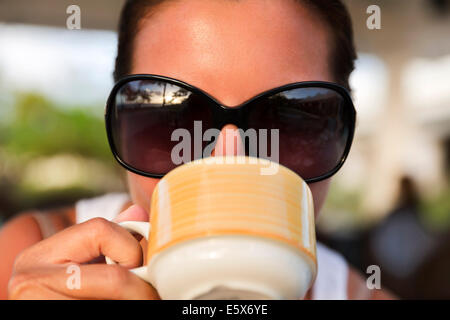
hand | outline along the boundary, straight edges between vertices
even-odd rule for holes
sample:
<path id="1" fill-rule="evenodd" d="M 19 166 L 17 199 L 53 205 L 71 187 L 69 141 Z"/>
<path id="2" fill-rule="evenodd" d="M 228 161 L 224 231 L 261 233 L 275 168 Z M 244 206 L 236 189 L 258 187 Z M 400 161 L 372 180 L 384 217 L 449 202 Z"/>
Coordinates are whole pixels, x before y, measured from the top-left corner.
<path id="1" fill-rule="evenodd" d="M 143 260 L 141 247 L 138 242 L 128 231 L 114 223 L 102 218 L 95 218 L 80 224 L 72 226 L 24 250 L 17 258 L 14 264 L 13 273 L 8 286 L 8 299 L 159 299 L 158 295 L 152 286 L 127 270 L 140 266 Z M 133 220 L 138 221 L 148 221 L 147 211 L 135 205 L 121 213 L 115 221 Z M 67 273 L 68 267 L 75 264 L 79 267 L 79 289 L 68 285 L 68 280 L 72 273 Z M 102 255 L 108 256 L 119 263 L 117 265 L 95 264 L 85 264 Z"/>

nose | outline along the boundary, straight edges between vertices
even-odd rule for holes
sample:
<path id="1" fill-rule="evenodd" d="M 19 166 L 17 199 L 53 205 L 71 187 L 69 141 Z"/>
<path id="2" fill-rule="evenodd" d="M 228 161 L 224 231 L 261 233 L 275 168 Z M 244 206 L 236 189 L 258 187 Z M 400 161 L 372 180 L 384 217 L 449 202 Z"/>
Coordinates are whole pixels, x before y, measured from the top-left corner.
<path id="1" fill-rule="evenodd" d="M 226 124 L 221 130 L 219 135 L 217 139 L 216 145 L 211 153 L 211 156 L 230 156 L 245 155 L 245 150 L 243 142 L 237 127 L 231 124 Z"/>

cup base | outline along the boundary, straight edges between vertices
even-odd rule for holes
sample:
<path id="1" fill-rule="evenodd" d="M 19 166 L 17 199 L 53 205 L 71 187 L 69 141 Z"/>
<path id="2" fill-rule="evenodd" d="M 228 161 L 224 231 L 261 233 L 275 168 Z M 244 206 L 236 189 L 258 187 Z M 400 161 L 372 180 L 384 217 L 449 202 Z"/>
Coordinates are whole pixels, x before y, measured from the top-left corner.
<path id="1" fill-rule="evenodd" d="M 161 299 L 180 299 L 184 300 L 199 299 L 239 300 L 244 299 L 302 299 L 313 282 L 316 272 L 315 263 L 309 255 L 282 242 L 254 236 L 236 235 L 221 235 L 185 241 L 167 249 L 153 257 L 149 265 L 150 280 L 158 290 Z"/>
<path id="2" fill-rule="evenodd" d="M 193 298 L 195 300 L 267 300 L 274 299 L 274 297 L 264 294 L 259 291 L 255 291 L 245 290 L 233 288 L 229 288 L 225 286 L 218 286 L 205 293 L 200 295 Z"/>

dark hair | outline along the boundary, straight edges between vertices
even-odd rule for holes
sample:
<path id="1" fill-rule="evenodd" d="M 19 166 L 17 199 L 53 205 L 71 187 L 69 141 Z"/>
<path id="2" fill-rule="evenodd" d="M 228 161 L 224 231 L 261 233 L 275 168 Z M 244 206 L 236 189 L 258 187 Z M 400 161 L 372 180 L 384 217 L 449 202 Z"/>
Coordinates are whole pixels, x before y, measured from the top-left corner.
<path id="1" fill-rule="evenodd" d="M 353 39 L 353 30 L 350 16 L 345 6 L 341 0 L 296 0 L 312 8 L 320 16 L 327 25 L 332 38 L 330 61 L 332 74 L 338 83 L 349 89 L 349 77 L 354 68 L 354 62 L 356 55 Z M 139 30 L 139 22 L 145 17 L 149 17 L 151 10 L 163 3 L 169 2 L 171 0 L 127 0 L 122 10 L 118 30 L 119 36 L 117 57 L 115 63 L 114 79 L 116 81 L 130 73 L 132 66 L 132 56 L 134 44 L 134 38 Z"/>

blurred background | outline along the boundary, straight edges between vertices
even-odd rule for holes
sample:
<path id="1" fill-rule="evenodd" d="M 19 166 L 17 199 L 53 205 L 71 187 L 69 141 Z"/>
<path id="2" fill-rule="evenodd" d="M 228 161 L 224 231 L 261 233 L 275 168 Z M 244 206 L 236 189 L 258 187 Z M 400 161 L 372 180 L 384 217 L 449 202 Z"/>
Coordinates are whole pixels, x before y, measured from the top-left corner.
<path id="1" fill-rule="evenodd" d="M 326 205 L 317 223 L 319 240 L 345 255 L 351 264 L 365 274 L 368 266 L 374 264 L 380 266 L 382 288 L 387 288 L 401 298 L 450 298 L 450 0 L 345 0 L 352 16 L 359 58 L 351 82 L 358 118 L 355 141 L 346 164 L 334 179 Z M 78 199 L 127 189 L 122 171 L 115 162 L 108 147 L 103 119 L 103 108 L 113 83 L 112 74 L 117 42 L 116 27 L 123 0 L 68 1 L 60 0 L 0 0 L 0 225 L 22 211 L 32 208 L 46 209 L 72 204 Z M 81 7 L 81 30 L 71 30 L 66 27 L 67 7 L 73 3 Z M 375 4 L 381 8 L 381 30 L 369 30 L 366 24 L 368 7 Z"/>

